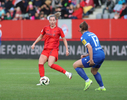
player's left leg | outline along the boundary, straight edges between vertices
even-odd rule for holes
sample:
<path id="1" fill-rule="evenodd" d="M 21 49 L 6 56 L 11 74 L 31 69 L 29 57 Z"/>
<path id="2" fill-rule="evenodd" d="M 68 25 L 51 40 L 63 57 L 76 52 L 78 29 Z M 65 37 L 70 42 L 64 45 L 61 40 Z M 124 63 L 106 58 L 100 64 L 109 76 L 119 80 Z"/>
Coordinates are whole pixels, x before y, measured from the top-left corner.
<path id="1" fill-rule="evenodd" d="M 53 63 L 56 63 L 54 62 L 58 60 L 58 52 L 55 48 L 55 50 L 52 50 L 49 57 L 48 61 L 48 65 L 49 67 L 58 71 L 64 74 L 70 79 L 72 78 L 72 73 L 68 72 L 60 66 L 56 64 Z"/>
<path id="2" fill-rule="evenodd" d="M 54 64 L 55 62 L 55 57 L 53 56 L 49 56 L 48 62 L 48 66 L 51 68 L 56 70 L 65 74 L 66 70 L 63 69 L 63 68 L 56 64 Z"/>
<path id="3" fill-rule="evenodd" d="M 101 74 L 98 72 L 99 68 L 95 68 L 91 67 L 91 72 L 94 76 L 94 77 L 99 85 L 100 87 L 94 90 L 99 90 L 106 91 L 106 89 L 103 84 L 102 77 L 101 79 Z"/>
<path id="4" fill-rule="evenodd" d="M 77 71 L 77 73 L 85 80 L 85 87 L 84 90 L 86 91 L 90 86 L 92 84 L 92 80 L 88 78 L 88 77 L 83 69 L 84 68 L 84 65 L 83 65 L 82 59 L 78 60 L 73 64 L 74 69 Z M 85 64 L 87 68 L 89 65 L 87 65 Z M 87 63 L 85 60 L 83 60 L 84 61 Z M 83 58 L 84 59 L 84 58 Z"/>
<path id="5" fill-rule="evenodd" d="M 84 70 L 83 69 L 84 67 L 82 63 L 81 59 L 77 60 L 76 62 L 74 62 L 73 66 L 77 73 L 86 81 L 89 79 Z"/>

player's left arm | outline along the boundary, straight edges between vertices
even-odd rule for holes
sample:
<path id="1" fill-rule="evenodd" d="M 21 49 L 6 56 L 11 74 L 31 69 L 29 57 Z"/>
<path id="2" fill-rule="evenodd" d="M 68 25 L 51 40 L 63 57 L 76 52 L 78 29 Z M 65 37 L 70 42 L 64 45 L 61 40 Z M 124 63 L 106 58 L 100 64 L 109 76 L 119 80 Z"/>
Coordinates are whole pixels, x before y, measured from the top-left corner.
<path id="1" fill-rule="evenodd" d="M 66 41 L 65 37 L 61 38 L 63 39 L 63 42 L 66 48 L 66 56 L 70 55 L 69 54 L 68 47 L 67 39 Z"/>
<path id="2" fill-rule="evenodd" d="M 95 64 L 93 60 L 93 50 L 91 45 L 89 44 L 86 45 L 86 46 L 88 49 L 90 60 L 86 63 L 89 63 L 90 66 L 94 66 Z"/>
<path id="3" fill-rule="evenodd" d="M 81 59 L 90 55 L 88 53 L 84 55 L 81 55 Z"/>

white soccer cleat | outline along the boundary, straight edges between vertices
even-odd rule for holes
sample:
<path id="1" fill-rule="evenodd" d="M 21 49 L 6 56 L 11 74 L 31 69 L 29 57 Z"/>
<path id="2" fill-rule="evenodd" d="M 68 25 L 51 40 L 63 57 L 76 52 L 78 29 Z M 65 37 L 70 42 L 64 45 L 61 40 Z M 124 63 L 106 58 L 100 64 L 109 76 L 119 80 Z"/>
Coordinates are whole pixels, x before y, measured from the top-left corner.
<path id="1" fill-rule="evenodd" d="M 43 77 L 41 77 L 38 84 L 35 85 L 39 86 L 42 85 L 41 82 L 41 78 Z"/>
<path id="2" fill-rule="evenodd" d="M 66 75 L 70 80 L 72 77 L 72 73 L 68 72 L 67 71 Z"/>

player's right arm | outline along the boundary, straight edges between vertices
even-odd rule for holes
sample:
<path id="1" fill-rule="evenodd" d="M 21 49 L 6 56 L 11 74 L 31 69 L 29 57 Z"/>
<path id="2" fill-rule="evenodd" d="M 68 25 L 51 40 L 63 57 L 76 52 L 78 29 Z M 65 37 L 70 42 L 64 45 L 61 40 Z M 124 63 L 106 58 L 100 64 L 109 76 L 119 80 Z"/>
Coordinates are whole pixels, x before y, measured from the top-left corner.
<path id="1" fill-rule="evenodd" d="M 86 40 L 82 37 L 81 36 L 81 41 L 85 47 L 87 44 L 88 44 Z M 84 55 L 81 55 L 81 59 L 90 55 L 88 53 Z"/>
<path id="2" fill-rule="evenodd" d="M 89 63 L 90 66 L 94 66 L 95 64 L 93 60 L 93 50 L 91 45 L 89 44 L 87 44 L 86 47 L 88 48 L 89 56 L 90 60 L 86 63 Z"/>
<path id="3" fill-rule="evenodd" d="M 36 39 L 34 43 L 32 44 L 31 49 L 34 49 L 36 42 L 37 44 L 40 40 L 41 42 L 41 40 L 43 37 L 43 36 L 41 33 L 40 36 Z"/>

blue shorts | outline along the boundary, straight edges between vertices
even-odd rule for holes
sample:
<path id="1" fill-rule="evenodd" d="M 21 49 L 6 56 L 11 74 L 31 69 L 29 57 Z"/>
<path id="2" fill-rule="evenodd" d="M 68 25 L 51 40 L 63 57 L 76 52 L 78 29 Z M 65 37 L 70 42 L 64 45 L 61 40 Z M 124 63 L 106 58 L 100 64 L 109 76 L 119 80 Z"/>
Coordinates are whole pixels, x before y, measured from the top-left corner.
<path id="1" fill-rule="evenodd" d="M 93 60 L 95 64 L 94 66 L 89 66 L 89 63 L 86 63 L 90 60 L 89 56 L 85 57 L 81 59 L 82 61 L 83 66 L 86 68 L 91 67 L 96 68 L 100 68 L 100 67 L 103 62 L 105 58 L 105 54 L 102 52 L 101 52 L 98 54 L 93 55 Z"/>

